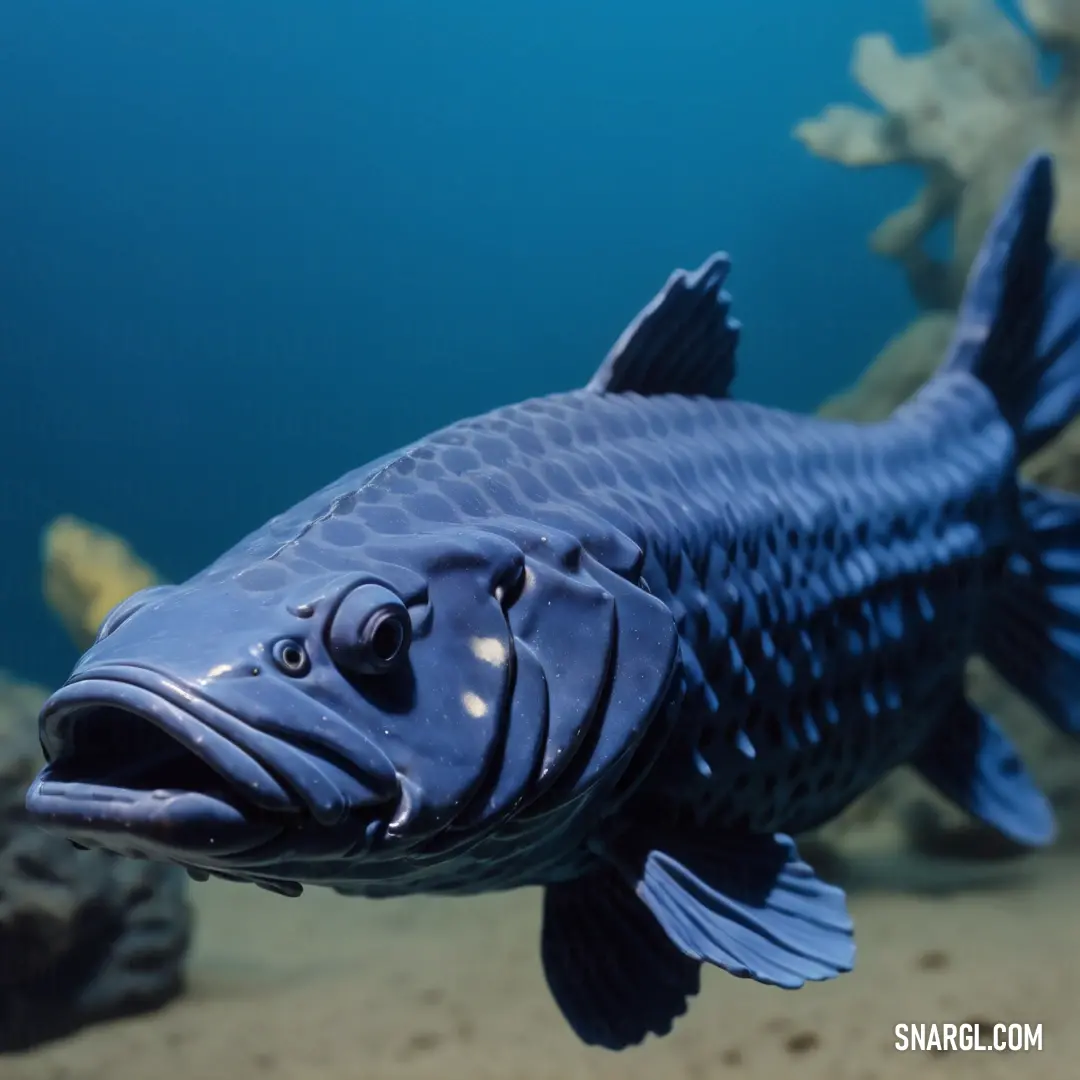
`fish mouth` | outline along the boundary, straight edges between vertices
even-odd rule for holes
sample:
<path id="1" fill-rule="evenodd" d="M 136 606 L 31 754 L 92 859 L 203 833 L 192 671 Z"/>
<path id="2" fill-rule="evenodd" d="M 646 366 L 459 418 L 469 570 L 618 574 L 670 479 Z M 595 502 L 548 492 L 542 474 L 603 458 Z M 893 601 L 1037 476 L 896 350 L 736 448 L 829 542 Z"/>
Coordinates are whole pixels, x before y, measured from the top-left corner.
<path id="1" fill-rule="evenodd" d="M 297 762 L 311 766 L 299 751 L 242 725 L 233 716 L 186 687 L 150 669 L 128 664 L 99 667 L 77 674 L 47 700 L 39 719 L 40 742 L 48 762 L 28 790 L 24 805 L 32 821 L 79 844 L 133 857 L 158 859 L 209 869 L 263 861 L 253 857 L 288 831 L 320 815 L 320 804 L 295 775 Z M 384 803 L 386 794 L 372 792 L 372 803 Z"/>

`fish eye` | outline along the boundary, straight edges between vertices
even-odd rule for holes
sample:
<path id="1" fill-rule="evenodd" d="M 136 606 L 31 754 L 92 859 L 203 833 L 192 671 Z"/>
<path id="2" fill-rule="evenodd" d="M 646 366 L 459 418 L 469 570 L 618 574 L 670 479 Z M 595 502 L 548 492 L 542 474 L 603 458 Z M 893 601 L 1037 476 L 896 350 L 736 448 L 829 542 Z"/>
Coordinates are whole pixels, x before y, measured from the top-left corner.
<path id="1" fill-rule="evenodd" d="M 302 645 L 293 639 L 285 638 L 276 642 L 272 649 L 272 656 L 279 669 L 289 676 L 299 677 L 307 673 L 309 669 L 309 660 L 306 652 Z"/>
<path id="2" fill-rule="evenodd" d="M 408 609 L 396 594 L 380 585 L 366 584 L 353 589 L 342 601 L 334 615 L 329 630 L 329 646 L 331 654 L 339 665 L 358 674 L 373 675 L 388 672 L 398 666 L 407 655 L 411 639 L 412 628 Z"/>
<path id="3" fill-rule="evenodd" d="M 392 664 L 398 656 L 405 641 L 405 623 L 398 617 L 396 612 L 380 612 L 373 616 L 363 633 L 368 637 L 373 658 L 379 664 L 384 666 Z"/>

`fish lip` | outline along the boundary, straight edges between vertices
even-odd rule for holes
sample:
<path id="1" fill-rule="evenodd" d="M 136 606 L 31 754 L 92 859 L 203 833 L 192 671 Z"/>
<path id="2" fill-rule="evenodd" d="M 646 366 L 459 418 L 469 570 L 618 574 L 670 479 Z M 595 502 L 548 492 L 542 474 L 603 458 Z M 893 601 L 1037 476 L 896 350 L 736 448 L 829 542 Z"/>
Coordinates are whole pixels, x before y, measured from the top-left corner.
<path id="1" fill-rule="evenodd" d="M 232 792 L 246 804 L 265 812 L 295 814 L 304 808 L 298 793 L 288 789 L 248 751 L 219 730 L 209 717 L 213 706 L 177 683 L 150 668 L 131 664 L 110 664 L 77 673 L 47 699 L 39 715 L 39 732 L 43 751 L 52 765 L 70 759 L 77 725 L 103 709 L 115 709 L 129 717 L 152 725 L 214 772 Z"/>
<path id="2" fill-rule="evenodd" d="M 255 820 L 285 822 L 310 819 L 317 826 L 334 828 L 352 815 L 361 814 L 363 823 L 352 817 L 353 826 L 362 829 L 374 819 L 388 821 L 400 799 L 400 779 L 392 762 L 372 743 L 364 741 L 364 756 L 357 758 L 358 773 L 346 779 L 345 789 L 317 765 L 321 748 L 314 744 L 309 752 L 270 726 L 249 723 L 203 690 L 143 662 L 123 660 L 96 664 L 79 669 L 46 702 L 38 719 L 42 746 L 50 763 L 40 777 L 50 786 L 32 788 L 26 808 L 49 825 L 57 818 L 44 812 L 44 795 L 61 796 L 65 762 L 72 763 L 66 773 L 79 781 L 78 764 L 88 762 L 75 741 L 80 720 L 102 709 L 113 709 L 156 727 L 218 777 L 229 793 L 234 809 Z"/>
<path id="3" fill-rule="evenodd" d="M 223 738 L 192 709 L 187 709 L 147 685 L 146 672 L 130 679 L 131 672 L 111 666 L 78 674 L 46 700 L 38 720 L 41 743 L 48 762 L 26 792 L 25 806 L 30 822 L 81 844 L 135 857 L 157 859 L 189 866 L 221 866 L 279 840 L 304 814 L 300 800 L 266 773 L 252 755 Z M 148 762 L 135 755 L 143 770 L 124 770 L 111 748 L 97 757 L 80 750 L 78 739 L 85 736 L 85 724 L 105 720 L 105 710 L 117 712 L 112 725 L 90 735 L 115 733 L 118 718 L 147 727 L 129 731 L 144 735 L 155 729 L 168 737 L 138 747 L 151 753 Z M 157 787 L 148 781 L 155 765 L 188 770 L 180 787 Z M 264 776 L 270 781 L 264 791 L 249 783 Z M 193 775 L 204 783 L 192 786 Z M 154 750 L 163 757 L 155 763 Z"/>

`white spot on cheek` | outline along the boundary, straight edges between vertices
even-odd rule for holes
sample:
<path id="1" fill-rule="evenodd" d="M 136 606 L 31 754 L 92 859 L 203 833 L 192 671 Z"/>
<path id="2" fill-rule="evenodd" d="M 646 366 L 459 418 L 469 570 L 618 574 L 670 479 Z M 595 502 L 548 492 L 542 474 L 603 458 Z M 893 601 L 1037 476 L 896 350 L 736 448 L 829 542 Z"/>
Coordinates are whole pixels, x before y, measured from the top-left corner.
<path id="1" fill-rule="evenodd" d="M 498 668 L 506 664 L 508 657 L 508 653 L 505 644 L 496 638 L 486 637 L 487 638 L 473 637 L 470 643 L 471 650 L 476 658 Z"/>
<path id="2" fill-rule="evenodd" d="M 487 703 L 481 698 L 473 692 L 465 692 L 462 696 L 462 703 L 466 711 L 472 718 L 477 719 L 482 718 L 488 711 Z"/>

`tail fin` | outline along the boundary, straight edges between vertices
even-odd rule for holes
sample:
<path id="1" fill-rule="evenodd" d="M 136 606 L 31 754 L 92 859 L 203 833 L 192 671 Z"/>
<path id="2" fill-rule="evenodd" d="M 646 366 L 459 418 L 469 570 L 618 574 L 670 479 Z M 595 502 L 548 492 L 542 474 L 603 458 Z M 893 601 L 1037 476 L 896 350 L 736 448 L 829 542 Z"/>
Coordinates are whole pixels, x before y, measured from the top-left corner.
<path id="1" fill-rule="evenodd" d="M 1080 497 L 1021 481 L 1021 512 L 1027 527 L 1018 549 L 1009 560 L 1006 582 L 995 604 L 983 633 L 982 650 L 987 660 L 1011 685 L 1065 733 L 1080 736 Z"/>
<path id="2" fill-rule="evenodd" d="M 1011 190 L 989 230 L 972 269 L 958 316 L 957 330 L 943 370 L 970 372 L 990 390 L 1016 435 L 1020 460 L 1026 459 L 1053 439 L 1080 411 L 1080 266 L 1056 258 L 1048 237 L 1053 200 L 1052 162 L 1047 155 L 1036 155 L 1020 171 Z"/>
<path id="3" fill-rule="evenodd" d="M 1025 459 L 1048 443 L 1080 413 L 1080 267 L 1057 257 L 1048 239 L 1054 191 L 1050 157 L 1038 154 L 1023 167 L 981 246 L 961 304 L 956 334 L 943 370 L 967 371 L 988 388 L 1015 433 L 1019 461 Z M 981 651 L 1000 674 L 1062 730 L 1080 736 L 1080 498 L 1020 481 L 1020 511 L 1023 522 L 1003 585 L 982 632 Z"/>

